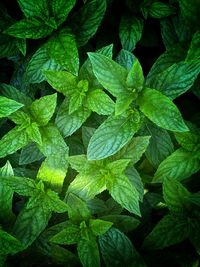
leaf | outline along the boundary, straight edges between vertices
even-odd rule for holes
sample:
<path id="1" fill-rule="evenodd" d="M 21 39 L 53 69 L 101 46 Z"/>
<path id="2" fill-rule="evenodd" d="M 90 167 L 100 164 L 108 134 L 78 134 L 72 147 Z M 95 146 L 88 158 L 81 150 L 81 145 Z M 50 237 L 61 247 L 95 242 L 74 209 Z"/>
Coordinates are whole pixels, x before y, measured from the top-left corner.
<path id="1" fill-rule="evenodd" d="M 143 244 L 144 247 L 149 249 L 154 250 L 158 249 L 159 250 L 181 242 L 186 239 L 189 235 L 189 229 L 187 221 L 185 218 L 177 218 L 173 216 L 169 215 L 167 215 L 161 219 L 152 231 L 145 239 L 144 243 Z"/>
<path id="2" fill-rule="evenodd" d="M 81 126 L 91 114 L 91 111 L 87 108 L 83 106 L 79 109 L 71 114 L 69 114 L 69 104 L 68 99 L 65 99 L 60 107 L 56 117 L 56 124 L 58 128 L 65 138 L 66 137 L 72 135 L 75 131 L 79 129 Z"/>
<path id="3" fill-rule="evenodd" d="M 139 127 L 139 114 L 133 112 L 133 117 L 129 118 L 130 117 L 125 117 L 121 115 L 117 116 L 111 116 L 106 119 L 99 127 L 95 132 L 91 139 L 90 139 L 87 152 L 87 156 L 89 160 L 97 160 L 105 158 L 114 154 L 122 148 L 125 144 L 129 142 L 132 137 L 137 131 Z"/>
<path id="4" fill-rule="evenodd" d="M 0 255 L 4 254 L 2 255 L 14 254 L 18 252 L 23 249 L 22 245 L 19 240 L 18 240 L 14 237 L 8 233 L 2 230 L 0 230 L 0 246 L 1 248 Z"/>
<path id="5" fill-rule="evenodd" d="M 112 156 L 112 158 L 116 160 L 117 159 L 123 158 L 124 159 L 130 159 L 132 164 L 134 164 L 138 161 L 139 161 L 142 155 L 146 150 L 149 144 L 150 138 L 150 136 L 136 136 L 138 137 L 133 137 L 119 152 Z"/>
<path id="6" fill-rule="evenodd" d="M 151 135 L 150 141 L 148 146 L 145 152 L 145 154 L 147 158 L 153 166 L 158 167 L 159 164 L 174 151 L 174 146 L 170 136 L 166 130 L 156 126 L 155 124 L 148 122 L 147 121 L 145 132 L 142 134 L 146 134 Z"/>
<path id="7" fill-rule="evenodd" d="M 140 96 L 138 98 L 138 103 L 141 111 L 153 122 L 160 127 L 169 130 L 173 131 L 182 132 L 188 131 L 188 129 L 184 122 L 180 112 L 173 102 L 167 97 L 162 94 L 156 90 L 155 89 L 145 88 L 142 92 Z"/>
<path id="8" fill-rule="evenodd" d="M 95 53 L 91 53 L 91 51 L 88 55 L 92 64 L 93 70 L 94 73 L 101 85 L 111 93 L 112 95 L 117 97 L 124 93 L 127 89 L 126 82 L 126 78 L 128 74 L 128 73 L 125 68 L 124 68 L 115 62 L 111 59 L 101 54 Z"/>
<path id="9" fill-rule="evenodd" d="M 72 95 L 73 93 L 73 92 L 77 86 L 78 81 L 77 77 L 72 74 L 71 73 L 66 71 L 61 71 L 47 70 L 43 72 L 47 81 L 57 92 L 59 92 L 68 97 Z"/>
<path id="10" fill-rule="evenodd" d="M 38 237 L 43 230 L 44 230 L 47 225 L 51 215 L 51 211 L 46 207 L 46 202 L 43 194 L 39 194 L 33 195 L 18 216 L 13 229 L 13 234 L 16 238 L 20 240 L 24 247 L 25 248 L 26 248 L 32 244 Z"/>
<path id="11" fill-rule="evenodd" d="M 77 85 L 77 87 L 74 91 L 69 101 L 69 114 L 70 114 L 78 110 L 84 103 L 85 97 L 86 99 L 86 94 L 88 90 L 88 81 L 86 80 L 80 80 Z"/>
<path id="12" fill-rule="evenodd" d="M 48 189 L 46 193 L 46 198 L 48 203 L 49 209 L 57 213 L 63 213 L 68 211 L 68 206 L 65 202 L 60 199 L 57 193 L 49 189 Z"/>
<path id="13" fill-rule="evenodd" d="M 8 160 L 4 166 L 0 168 L 0 218 L 1 222 L 3 225 L 9 223 L 14 219 L 14 215 L 12 211 L 13 192 L 13 190 L 8 186 L 3 183 L 2 182 L 4 176 L 13 176 L 14 174 L 12 167 L 9 161 Z"/>
<path id="14" fill-rule="evenodd" d="M 82 239 L 78 242 L 78 246 L 77 249 L 79 258 L 81 262 L 84 267 L 91 267 L 95 266 L 96 267 L 100 267 L 100 259 L 98 246 L 95 240 L 96 239 L 85 240 L 87 239 Z"/>
<path id="15" fill-rule="evenodd" d="M 122 16 L 122 18 L 120 22 L 119 34 L 121 43 L 122 44 L 122 48 L 129 51 L 132 51 L 135 47 L 137 43 L 141 38 L 142 37 L 143 25 L 143 21 L 139 18 L 135 17 L 131 17 L 126 15 L 127 16 Z"/>
<path id="16" fill-rule="evenodd" d="M 112 228 L 108 231 L 104 234 L 105 235 L 99 237 L 99 242 L 100 248 L 104 261 L 106 264 L 106 266 L 113 266 L 115 267 L 123 265 L 126 266 L 132 266 L 144 267 L 146 266 L 138 253 L 134 247 L 133 247 L 132 243 L 128 237 L 117 229 L 116 228 Z"/>
<path id="17" fill-rule="evenodd" d="M 77 2 L 74 0 L 67 0 L 69 1 L 61 0 L 52 0 L 51 5 L 52 12 L 56 22 L 58 26 L 63 23 L 66 19 L 69 13 L 75 4 Z"/>
<path id="18" fill-rule="evenodd" d="M 86 44 L 89 40 L 96 32 L 102 20 L 106 10 L 106 1 L 104 0 L 91 0 L 91 1 L 87 3 L 79 10 L 75 13 L 71 19 L 70 24 L 73 31 L 76 37 L 77 43 L 80 47 Z"/>
<path id="19" fill-rule="evenodd" d="M 45 70 L 60 70 L 63 68 L 59 65 L 48 55 L 46 46 L 41 46 L 33 55 L 28 64 L 28 65 L 26 69 L 25 78 L 29 83 L 39 83 L 45 80 L 45 78 L 43 72 Z"/>
<path id="20" fill-rule="evenodd" d="M 88 108 L 100 115 L 109 115 L 113 113 L 114 111 L 114 103 L 113 101 L 103 90 L 99 89 L 95 89 L 91 91 L 90 91 L 87 96 L 87 104 Z"/>
<path id="21" fill-rule="evenodd" d="M 40 144 L 42 143 L 42 139 L 40 131 L 38 126 L 37 123 L 33 122 L 35 123 L 30 124 L 26 129 L 26 133 L 27 133 L 30 140 L 36 143 Z"/>
<path id="22" fill-rule="evenodd" d="M 30 18 L 28 19 L 23 19 L 17 22 L 11 26 L 6 30 L 3 32 L 5 33 L 12 36 L 19 38 L 23 38 L 36 39 L 43 38 L 47 36 L 52 33 L 53 29 L 53 28 L 50 27 L 43 22 L 35 18 Z"/>
<path id="23" fill-rule="evenodd" d="M 149 88 L 150 87 L 158 90 L 162 93 L 169 97 L 170 99 L 174 99 L 186 92 L 191 88 L 198 75 L 200 72 L 200 63 L 197 61 L 193 61 L 189 62 L 182 62 L 176 63 L 170 66 L 154 78 L 151 83 L 148 83 Z"/>
<path id="24" fill-rule="evenodd" d="M 193 36 L 189 49 L 187 53 L 186 61 L 194 60 L 198 60 L 200 57 L 200 53 L 198 49 L 198 48 L 200 44 L 200 33 L 198 30 Z"/>
<path id="25" fill-rule="evenodd" d="M 119 53 L 116 59 L 116 62 L 126 69 L 128 70 L 126 71 L 130 71 L 133 65 L 135 60 L 136 60 L 136 57 L 130 52 L 124 49 L 122 49 Z"/>
<path id="26" fill-rule="evenodd" d="M 28 145 L 23 148 L 22 149 L 20 155 L 19 161 L 19 165 L 23 165 L 33 163 L 33 162 L 41 160 L 43 158 L 43 154 L 40 152 L 35 143 L 29 143 Z"/>
<path id="27" fill-rule="evenodd" d="M 200 142 L 199 134 L 194 132 L 187 132 L 183 133 L 175 133 L 175 135 L 176 139 L 181 146 L 188 151 L 194 152 L 199 150 L 199 140 Z"/>
<path id="28" fill-rule="evenodd" d="M 22 107 L 23 107 L 23 104 L 17 102 L 8 98 L 1 96 L 0 97 L 0 118 L 9 116 L 11 114 L 16 111 Z"/>
<path id="29" fill-rule="evenodd" d="M 128 74 L 126 81 L 126 83 L 129 89 L 130 90 L 134 92 L 135 89 L 137 92 L 142 90 L 144 82 L 144 77 L 142 68 L 138 60 L 136 59 L 133 64 L 133 65 Z"/>
<path id="30" fill-rule="evenodd" d="M 57 99 L 57 95 L 55 92 L 55 94 L 44 96 L 39 99 L 34 101 L 30 107 L 30 110 L 31 114 L 36 122 L 41 126 L 43 126 L 47 124 L 53 115 L 54 112 L 56 107 Z"/>
<path id="31" fill-rule="evenodd" d="M 110 228 L 112 226 L 112 222 L 110 222 L 98 219 L 90 219 L 89 223 L 89 227 L 92 231 L 95 236 L 97 236 L 105 234 L 105 232 L 107 232 Z"/>
<path id="32" fill-rule="evenodd" d="M 57 34 L 48 41 L 47 46 L 47 52 L 50 57 L 50 58 L 54 59 L 56 63 L 71 73 L 75 75 L 79 74 L 78 73 L 79 65 L 79 60 L 78 51 L 75 40 L 74 36 L 71 32 L 70 29 L 63 29 Z"/>
<path id="33" fill-rule="evenodd" d="M 27 0 L 17 0 L 18 4 L 19 4 L 20 8 L 24 14 L 27 18 L 32 17 L 38 17 L 42 18 L 44 17 L 48 17 L 49 13 L 48 6 L 48 2 L 45 0 L 36 0 L 34 3 Z"/>
<path id="34" fill-rule="evenodd" d="M 189 191 L 179 182 L 176 180 L 168 178 L 165 178 L 163 184 L 163 193 L 164 199 L 170 211 L 177 215 L 185 213 L 189 210 L 189 203 L 188 198 L 189 200 L 190 195 Z"/>
<path id="35" fill-rule="evenodd" d="M 167 177 L 179 180 L 183 180 L 187 178 L 198 171 L 200 168 L 200 163 L 199 159 L 197 159 L 193 153 L 184 150 L 184 149 L 180 148 L 174 152 L 163 161 L 162 161 L 157 170 L 154 177 L 155 182 L 159 181 L 158 182 L 162 181 Z"/>
<path id="36" fill-rule="evenodd" d="M 80 238 L 80 230 L 78 226 L 73 224 L 74 225 L 68 226 L 66 226 L 68 227 L 57 234 L 53 236 L 49 241 L 57 244 L 65 245 L 69 245 L 78 243 L 78 242 Z"/>
<path id="37" fill-rule="evenodd" d="M 1 179 L 1 183 L 6 186 L 10 187 L 12 190 L 20 195 L 25 196 L 33 196 L 38 190 L 36 186 L 36 184 L 34 180 L 29 178 L 24 177 L 10 176 L 5 176 Z"/>
<path id="38" fill-rule="evenodd" d="M 106 181 L 106 186 L 114 200 L 122 206 L 122 207 L 126 209 L 130 212 L 135 214 L 139 216 L 141 216 L 139 205 L 139 193 L 126 176 L 122 174 L 117 174 L 113 177 L 109 177 L 109 181 Z"/>
<path id="39" fill-rule="evenodd" d="M 187 22 L 191 26 L 192 30 L 198 29 L 199 25 L 199 15 L 198 11 L 200 7 L 200 5 L 199 1 L 194 0 L 190 1 L 186 0 L 179 0 L 178 3 L 179 1 L 180 10 L 183 17 Z"/>
<path id="40" fill-rule="evenodd" d="M 0 141 L 0 158 L 2 158 L 10 154 L 12 154 L 28 144 L 28 137 L 25 131 L 24 130 L 20 130 L 19 126 L 15 127 L 6 134 L 4 135 Z"/>
<path id="41" fill-rule="evenodd" d="M 158 1 L 159 2 L 153 2 L 150 6 L 149 10 L 148 11 L 149 15 L 153 18 L 158 18 L 156 19 L 167 17 L 175 13 L 175 8 L 173 7 Z"/>

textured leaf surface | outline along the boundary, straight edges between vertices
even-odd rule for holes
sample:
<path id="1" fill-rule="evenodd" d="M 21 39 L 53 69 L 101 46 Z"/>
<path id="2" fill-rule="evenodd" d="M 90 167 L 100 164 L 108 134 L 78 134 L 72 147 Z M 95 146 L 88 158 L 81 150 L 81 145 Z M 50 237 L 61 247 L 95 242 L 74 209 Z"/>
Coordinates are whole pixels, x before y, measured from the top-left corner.
<path id="1" fill-rule="evenodd" d="M 14 237 L 6 232 L 2 230 L 0 230 L 0 245 L 1 249 L 0 250 L 0 254 L 4 254 L 5 255 L 10 254 L 14 254 L 23 249 L 23 247 L 19 240 L 18 240 Z"/>
<path id="2" fill-rule="evenodd" d="M 43 18 L 44 15 L 47 16 L 49 15 L 48 5 L 46 0 L 37 0 L 33 2 L 26 0 L 17 0 L 18 3 L 25 16 L 28 18 L 29 17 L 39 17 Z"/>
<path id="3" fill-rule="evenodd" d="M 78 226 L 76 225 L 70 225 L 72 226 L 67 226 L 67 228 L 63 230 L 51 238 L 50 242 L 51 242 L 63 245 L 68 245 L 75 244 L 79 241 L 80 235 L 80 230 Z"/>
<path id="4" fill-rule="evenodd" d="M 22 107 L 23 107 L 23 104 L 17 102 L 11 99 L 1 96 L 0 97 L 0 118 L 9 116 L 11 114 L 16 111 Z"/>
<path id="5" fill-rule="evenodd" d="M 96 130 L 89 143 L 87 152 L 87 156 L 89 160 L 95 160 L 105 158 L 111 155 L 112 155 L 122 148 L 132 137 L 137 131 L 139 127 L 139 122 L 131 118 L 120 116 L 111 116 L 109 117 L 104 122 L 104 123 L 100 125 L 98 129 Z"/>
<path id="6" fill-rule="evenodd" d="M 52 0 L 51 5 L 53 15 L 57 24 L 58 25 L 62 24 L 65 20 L 67 17 L 69 13 L 73 7 L 76 1 L 74 0 L 67 0 L 69 1 L 61 0 Z"/>
<path id="7" fill-rule="evenodd" d="M 91 267 L 95 266 L 100 267 L 100 259 L 98 246 L 94 238 L 89 240 L 85 239 L 81 239 L 78 243 L 78 247 L 77 248 L 79 257 L 81 262 L 84 267 Z"/>
<path id="8" fill-rule="evenodd" d="M 185 124 L 182 118 L 181 114 L 178 109 L 172 101 L 167 97 L 162 94 L 156 90 L 147 88 L 145 88 L 142 92 L 138 99 L 139 106 L 141 111 L 153 122 L 160 127 L 168 130 L 180 132 L 184 132 L 189 130 Z"/>
<path id="9" fill-rule="evenodd" d="M 162 181 L 166 178 L 168 177 L 179 180 L 183 180 L 183 179 L 187 178 L 200 169 L 200 163 L 199 159 L 197 159 L 193 153 L 186 151 L 183 149 L 178 149 L 164 160 L 165 161 L 162 161 L 157 170 L 154 177 L 154 181 Z"/>

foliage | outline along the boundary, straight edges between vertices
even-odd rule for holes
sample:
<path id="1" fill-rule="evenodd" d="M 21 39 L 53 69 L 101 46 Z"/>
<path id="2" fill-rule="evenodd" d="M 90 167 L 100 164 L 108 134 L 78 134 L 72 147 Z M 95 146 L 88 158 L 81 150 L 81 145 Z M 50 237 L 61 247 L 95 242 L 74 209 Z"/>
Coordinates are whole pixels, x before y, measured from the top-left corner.
<path id="1" fill-rule="evenodd" d="M 72 266 L 96 267 L 100 266 L 155 267 L 165 266 L 198 267 L 200 263 L 200 183 L 198 178 L 200 167 L 200 122 L 199 118 L 200 80 L 200 29 L 199 16 L 200 2 L 196 0 L 128 0 L 124 1 L 112 0 L 34 0 L 3 1 L 0 5 L 0 59 L 1 63 L 0 80 L 0 266 Z"/>

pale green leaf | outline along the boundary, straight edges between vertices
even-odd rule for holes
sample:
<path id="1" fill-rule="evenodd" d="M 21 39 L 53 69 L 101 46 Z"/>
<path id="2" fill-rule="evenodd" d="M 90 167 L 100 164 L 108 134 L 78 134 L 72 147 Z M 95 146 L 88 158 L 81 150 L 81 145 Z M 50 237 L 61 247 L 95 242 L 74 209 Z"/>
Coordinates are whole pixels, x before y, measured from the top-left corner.
<path id="1" fill-rule="evenodd" d="M 95 236 L 103 235 L 103 234 L 109 230 L 113 223 L 108 221 L 97 219 L 90 219 L 89 224 L 89 228 L 91 229 Z"/>
<path id="2" fill-rule="evenodd" d="M 138 99 L 138 103 L 141 111 L 153 122 L 158 126 L 165 129 L 173 131 L 182 132 L 188 131 L 189 130 L 187 126 L 185 124 L 182 117 L 180 112 L 174 103 L 167 97 L 155 89 L 145 88 L 142 92 Z"/>
<path id="3" fill-rule="evenodd" d="M 23 107 L 23 104 L 17 102 L 11 99 L 1 96 L 0 97 L 0 118 L 9 116 L 11 114 L 16 111 L 22 107 Z"/>
<path id="4" fill-rule="evenodd" d="M 37 123 L 33 122 L 33 123 L 29 125 L 26 129 L 26 133 L 27 133 L 29 139 L 34 142 L 40 144 L 42 144 L 42 137 L 38 126 Z"/>
<path id="5" fill-rule="evenodd" d="M 69 245 L 78 243 L 78 242 L 80 238 L 80 230 L 78 226 L 73 224 L 74 225 L 68 226 L 67 227 L 67 228 L 58 233 L 51 238 L 50 241 L 51 242 L 62 245 Z"/>

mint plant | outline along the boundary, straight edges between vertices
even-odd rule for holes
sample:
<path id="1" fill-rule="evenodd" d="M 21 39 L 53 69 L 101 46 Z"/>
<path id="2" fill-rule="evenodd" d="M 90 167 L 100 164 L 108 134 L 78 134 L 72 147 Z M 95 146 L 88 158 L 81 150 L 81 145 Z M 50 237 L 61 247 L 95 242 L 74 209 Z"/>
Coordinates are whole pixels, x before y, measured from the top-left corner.
<path id="1" fill-rule="evenodd" d="M 200 184 L 198 179 L 200 167 L 200 124 L 199 117 L 200 45 L 199 0 L 158 1 L 154 0 L 127 0 L 123 2 L 115 0 L 54 0 L 50 1 L 44 0 L 29 1 L 25 0 L 15 0 L 11 2 L 3 1 L 0 5 L 0 59 L 1 63 L 0 78 L 0 266 L 75 266 L 93 267 L 108 266 L 146 267 L 185 266 L 197 267 L 200 263 Z"/>

